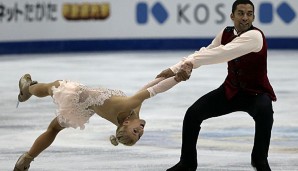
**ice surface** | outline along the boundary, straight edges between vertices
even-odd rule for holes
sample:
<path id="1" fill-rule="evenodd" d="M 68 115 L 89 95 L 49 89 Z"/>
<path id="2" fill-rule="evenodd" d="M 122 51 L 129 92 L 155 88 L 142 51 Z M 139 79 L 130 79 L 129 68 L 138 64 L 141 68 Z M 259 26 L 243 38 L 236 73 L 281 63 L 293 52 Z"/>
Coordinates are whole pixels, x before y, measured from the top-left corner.
<path id="1" fill-rule="evenodd" d="M 162 70 L 178 62 L 183 57 L 192 52 L 186 51 L 158 52 L 146 51 L 144 52 L 132 52 L 73 54 L 25 55 L 0 56 L 0 71 L 1 75 L 0 92 L 0 171 L 8 171 L 12 170 L 16 161 L 21 154 L 29 149 L 34 141 L 47 127 L 50 122 L 55 116 L 55 106 L 50 98 L 39 98 L 33 97 L 25 103 L 20 103 L 19 108 L 15 108 L 18 91 L 18 80 L 24 73 L 30 73 L 35 81 L 48 82 L 60 79 L 68 79 L 77 81 L 92 87 L 101 86 L 124 91 L 127 95 L 131 95 L 146 83 L 151 80 Z M 181 141 L 181 130 L 183 117 L 186 110 L 197 98 L 218 87 L 223 81 L 226 75 L 226 64 L 218 64 L 202 67 L 193 71 L 191 79 L 178 85 L 169 91 L 144 102 L 140 116 L 147 121 L 145 133 L 139 142 L 134 147 L 128 147 L 121 145 L 114 147 L 108 140 L 109 136 L 114 133 L 116 127 L 107 121 L 95 115 L 91 119 L 85 130 L 66 129 L 59 134 L 53 145 L 41 154 L 31 165 L 30 171 L 124 171 L 163 171 L 175 164 L 179 160 Z M 269 155 L 269 161 L 273 171 L 293 171 L 298 170 L 298 119 L 297 115 L 298 107 L 297 103 L 298 89 L 298 51 L 269 51 L 268 60 L 268 74 L 279 100 L 274 103 L 275 118 Z M 207 171 L 248 171 L 253 170 L 250 165 L 250 154 L 253 142 L 254 130 L 254 123 L 248 114 L 239 112 L 225 116 L 204 121 L 198 143 L 198 170 Z"/>

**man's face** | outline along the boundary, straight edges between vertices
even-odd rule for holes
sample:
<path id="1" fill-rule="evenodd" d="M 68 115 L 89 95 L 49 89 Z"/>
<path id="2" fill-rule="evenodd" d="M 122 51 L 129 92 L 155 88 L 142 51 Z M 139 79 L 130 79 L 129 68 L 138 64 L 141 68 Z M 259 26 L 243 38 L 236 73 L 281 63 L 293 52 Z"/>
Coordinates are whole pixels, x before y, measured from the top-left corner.
<path id="1" fill-rule="evenodd" d="M 239 4 L 234 12 L 234 13 L 230 14 L 232 15 L 230 16 L 234 23 L 234 25 L 237 31 L 237 33 L 240 33 L 246 31 L 252 26 L 252 22 L 253 22 L 255 17 L 254 14 L 254 10 L 252 5 L 248 4 Z"/>

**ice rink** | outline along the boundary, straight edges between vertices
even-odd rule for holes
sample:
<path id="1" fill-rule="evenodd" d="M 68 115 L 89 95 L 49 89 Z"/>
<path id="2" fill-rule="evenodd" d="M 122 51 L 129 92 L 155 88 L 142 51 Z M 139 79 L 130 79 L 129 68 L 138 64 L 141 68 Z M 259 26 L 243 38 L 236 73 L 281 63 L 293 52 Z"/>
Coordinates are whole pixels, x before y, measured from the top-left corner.
<path id="1" fill-rule="evenodd" d="M 55 116 L 55 107 L 50 97 L 40 99 L 34 96 L 25 103 L 20 103 L 19 108 L 16 108 L 19 78 L 26 73 L 30 73 L 33 79 L 42 82 L 48 82 L 60 79 L 67 79 L 77 81 L 92 87 L 104 87 L 123 90 L 127 95 L 131 95 L 145 84 L 153 79 L 159 72 L 176 63 L 183 57 L 189 55 L 192 51 L 141 51 L 139 52 L 116 52 L 73 54 L 21 55 L 0 56 L 0 71 L 1 75 L 0 92 L 0 171 L 11 171 L 19 156 L 30 148 L 35 139 L 45 130 L 50 122 Z M 52 146 L 45 151 L 32 162 L 30 171 L 164 171 L 178 162 L 180 154 L 182 121 L 186 110 L 193 102 L 206 93 L 218 87 L 223 81 L 226 75 L 226 63 L 204 66 L 193 71 L 190 81 L 180 83 L 169 91 L 158 95 L 144 102 L 140 116 L 147 121 L 144 135 L 136 145 L 131 147 L 120 145 L 116 147 L 109 142 L 109 136 L 115 133 L 117 127 L 96 115 L 92 117 L 84 130 L 74 129 L 65 129 L 58 136 Z M 269 51 L 268 58 L 268 75 L 278 99 L 274 104 L 275 117 L 269 154 L 269 162 L 273 171 L 298 171 L 298 106 L 296 97 L 298 96 L 298 51 Z M 197 147 L 198 153 L 198 171 L 252 171 L 253 169 L 250 165 L 250 155 L 253 143 L 254 131 L 254 121 L 247 113 L 238 112 L 226 116 L 210 119 L 203 123 Z"/>

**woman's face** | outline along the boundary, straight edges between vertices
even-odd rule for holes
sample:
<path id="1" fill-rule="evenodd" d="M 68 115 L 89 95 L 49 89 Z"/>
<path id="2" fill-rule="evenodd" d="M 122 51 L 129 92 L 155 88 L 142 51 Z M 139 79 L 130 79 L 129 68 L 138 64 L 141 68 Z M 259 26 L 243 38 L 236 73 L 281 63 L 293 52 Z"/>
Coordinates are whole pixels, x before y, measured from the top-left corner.
<path id="1" fill-rule="evenodd" d="M 138 141 L 143 134 L 144 132 L 144 128 L 146 123 L 145 120 L 139 119 L 131 119 L 124 121 L 123 125 L 127 128 L 125 129 L 127 133 L 133 140 Z"/>

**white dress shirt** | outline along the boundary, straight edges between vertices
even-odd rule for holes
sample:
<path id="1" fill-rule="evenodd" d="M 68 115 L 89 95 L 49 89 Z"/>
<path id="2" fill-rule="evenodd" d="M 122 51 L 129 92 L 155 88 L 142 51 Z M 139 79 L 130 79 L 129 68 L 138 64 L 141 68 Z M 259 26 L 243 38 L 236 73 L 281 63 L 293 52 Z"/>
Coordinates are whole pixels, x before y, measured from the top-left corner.
<path id="1" fill-rule="evenodd" d="M 258 52 L 262 49 L 263 43 L 263 38 L 261 32 L 257 30 L 250 30 L 233 39 L 233 40 L 225 45 L 221 45 L 222 34 L 224 30 L 223 30 L 215 37 L 210 45 L 206 47 L 202 47 L 199 51 L 196 51 L 192 54 L 187 57 L 183 58 L 180 62 L 169 68 L 175 73 L 177 73 L 180 67 L 185 61 L 189 61 L 193 64 L 193 68 L 195 69 L 203 65 L 215 64 L 225 62 L 227 62 L 236 58 L 252 52 Z M 234 34 L 237 35 L 236 31 L 234 29 Z"/>

